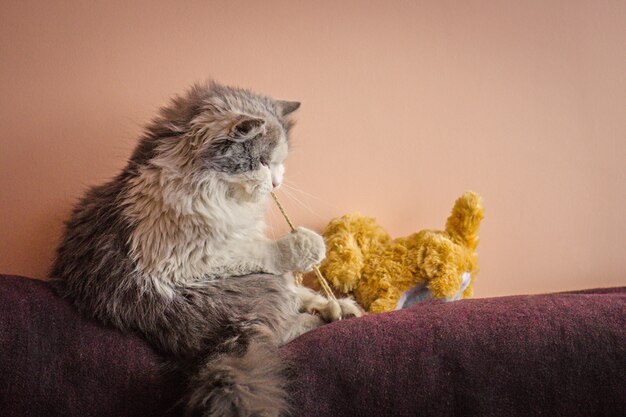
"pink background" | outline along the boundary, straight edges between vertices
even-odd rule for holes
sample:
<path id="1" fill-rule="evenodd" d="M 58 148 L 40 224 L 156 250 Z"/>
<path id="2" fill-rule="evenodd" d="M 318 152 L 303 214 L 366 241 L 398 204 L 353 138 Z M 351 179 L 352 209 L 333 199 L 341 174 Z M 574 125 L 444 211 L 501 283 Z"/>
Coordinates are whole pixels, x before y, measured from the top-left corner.
<path id="1" fill-rule="evenodd" d="M 482 193 L 486 209 L 479 250 L 481 269 L 476 286 L 476 296 L 528 293 L 626 284 L 626 259 L 623 241 L 626 234 L 626 2 L 622 1 L 258 1 L 140 2 L 4 1 L 0 7 L 0 232 L 0 272 L 44 277 L 71 204 L 86 186 L 109 179 L 122 167 L 143 125 L 167 98 L 197 80 L 209 77 L 303 103 L 294 134 L 295 147 L 288 163 L 288 181 L 302 191 L 283 190 L 282 197 L 295 222 L 320 230 L 332 217 L 357 210 L 375 217 L 396 237 L 424 228 L 441 228 L 455 198 L 468 188 Z M 276 210 L 272 215 L 275 235 L 287 231 Z M 301 201 L 290 200 L 284 191 L 289 191 Z"/>

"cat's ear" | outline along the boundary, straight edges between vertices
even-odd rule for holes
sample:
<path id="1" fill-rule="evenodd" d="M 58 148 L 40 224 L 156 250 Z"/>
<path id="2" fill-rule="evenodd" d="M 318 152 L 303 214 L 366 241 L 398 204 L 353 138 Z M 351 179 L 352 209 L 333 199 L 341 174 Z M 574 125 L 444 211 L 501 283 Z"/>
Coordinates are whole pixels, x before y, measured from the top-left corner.
<path id="1" fill-rule="evenodd" d="M 265 123 L 264 119 L 248 116 L 238 116 L 235 120 L 230 130 L 229 135 L 232 139 L 240 140 L 244 140 L 252 138 L 261 133 Z"/>
<path id="2" fill-rule="evenodd" d="M 295 111 L 299 108 L 301 104 L 300 102 L 292 101 L 278 101 L 278 108 L 280 116 L 284 117 Z"/>

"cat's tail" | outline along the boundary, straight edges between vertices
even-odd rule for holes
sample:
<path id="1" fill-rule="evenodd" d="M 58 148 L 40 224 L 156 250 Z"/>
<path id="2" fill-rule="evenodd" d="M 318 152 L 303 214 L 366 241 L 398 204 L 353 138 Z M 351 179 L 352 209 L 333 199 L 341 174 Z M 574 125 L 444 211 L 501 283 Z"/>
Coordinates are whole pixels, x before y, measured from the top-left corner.
<path id="1" fill-rule="evenodd" d="M 188 411 L 194 415 L 229 417 L 262 416 L 275 417 L 287 415 L 289 410 L 285 389 L 286 383 L 286 367 L 281 361 L 275 346 L 262 340 L 252 340 L 239 346 L 232 352 L 213 355 L 205 361 L 191 381 L 191 390 L 187 405 Z"/>
<path id="2" fill-rule="evenodd" d="M 446 223 L 446 231 L 454 241 L 474 251 L 478 244 L 478 231 L 480 223 L 483 218 L 483 210 L 481 198 L 478 194 L 468 191 L 457 199 L 450 215 Z"/>

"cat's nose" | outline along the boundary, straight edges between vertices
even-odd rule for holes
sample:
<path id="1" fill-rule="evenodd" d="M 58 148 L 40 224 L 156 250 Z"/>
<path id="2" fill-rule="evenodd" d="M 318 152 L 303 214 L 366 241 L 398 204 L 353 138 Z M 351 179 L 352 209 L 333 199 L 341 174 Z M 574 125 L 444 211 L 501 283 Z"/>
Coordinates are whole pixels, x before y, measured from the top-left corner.
<path id="1" fill-rule="evenodd" d="M 276 189 L 279 185 L 280 187 L 280 182 L 276 181 L 272 181 L 273 189 Z"/>

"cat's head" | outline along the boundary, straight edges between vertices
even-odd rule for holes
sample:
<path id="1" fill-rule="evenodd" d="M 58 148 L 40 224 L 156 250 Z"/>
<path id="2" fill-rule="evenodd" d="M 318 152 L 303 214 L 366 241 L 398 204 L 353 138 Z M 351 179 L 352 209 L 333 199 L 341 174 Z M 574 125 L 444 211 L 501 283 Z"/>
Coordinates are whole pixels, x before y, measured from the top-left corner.
<path id="1" fill-rule="evenodd" d="M 131 163 L 139 168 L 147 166 L 165 171 L 175 181 L 179 180 L 195 186 L 217 182 L 234 197 L 257 200 L 263 197 L 282 183 L 285 169 L 284 164 L 289 148 L 289 131 L 293 124 L 290 116 L 301 104 L 297 102 L 277 100 L 242 89 L 211 83 L 194 85 L 185 95 L 174 98 L 148 127 L 147 131 L 131 158 Z"/>

